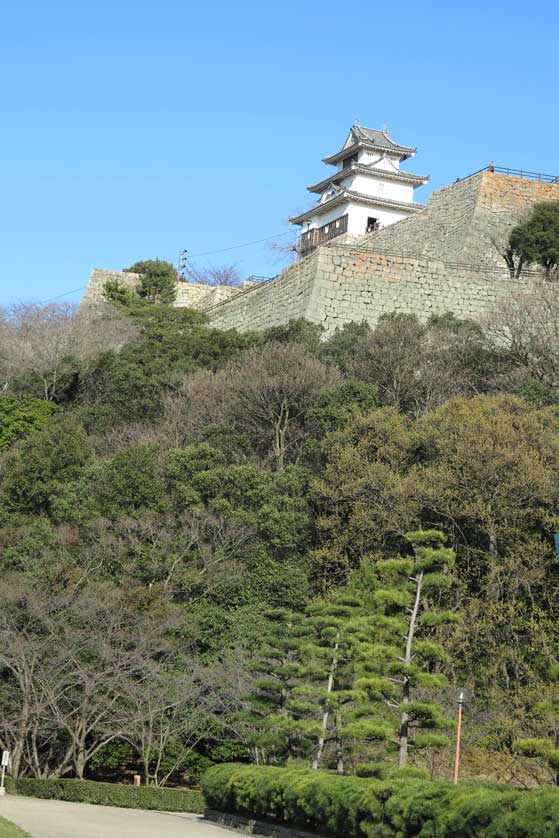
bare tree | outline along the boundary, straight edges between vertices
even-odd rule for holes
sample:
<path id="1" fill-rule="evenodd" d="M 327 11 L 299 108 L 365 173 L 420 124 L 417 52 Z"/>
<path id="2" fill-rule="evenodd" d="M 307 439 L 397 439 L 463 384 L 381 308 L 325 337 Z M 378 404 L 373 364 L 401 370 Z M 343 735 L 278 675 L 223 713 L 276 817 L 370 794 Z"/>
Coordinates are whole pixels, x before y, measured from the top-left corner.
<path id="1" fill-rule="evenodd" d="M 377 387 L 380 404 L 395 405 L 408 414 L 419 416 L 454 396 L 479 394 L 490 389 L 490 381 L 500 363 L 499 354 L 474 324 L 462 323 L 449 317 L 423 325 L 414 316 L 393 316 L 380 322 L 372 333 L 364 340 L 360 350 L 347 365 L 349 373 Z"/>
<path id="2" fill-rule="evenodd" d="M 190 263 L 189 264 L 186 272 L 188 280 L 200 284 L 215 286 L 238 286 L 241 282 L 241 276 L 237 264 L 233 263 L 219 266 L 211 266 L 199 268 Z"/>
<path id="3" fill-rule="evenodd" d="M 151 672 L 153 660 L 169 649 L 166 637 L 172 619 L 159 609 L 154 617 L 134 603 L 127 594 L 110 586 L 89 583 L 79 589 L 73 584 L 58 591 L 44 589 L 21 574 L 4 581 L 0 597 L 0 740 L 12 750 L 14 774 L 30 773 L 36 776 L 60 776 L 72 770 L 81 778 L 88 762 L 106 743 L 122 736 L 129 725 L 132 711 L 128 700 L 132 684 L 140 690 Z"/>
<path id="4" fill-rule="evenodd" d="M 44 702 L 37 685 L 38 674 L 47 667 L 50 651 L 49 639 L 43 629 L 43 602 L 32 585 L 17 577 L 13 579 L 4 579 L 0 599 L 0 741 L 3 748 L 11 751 L 11 769 L 14 776 L 19 776 L 23 769 L 32 765 L 39 777 L 43 771 L 38 764 L 39 742 L 38 729 L 44 739 L 50 739 L 51 726 L 44 723 Z M 49 773 L 49 758 L 46 754 L 43 772 Z"/>
<path id="5" fill-rule="evenodd" d="M 492 313 L 487 316 L 485 324 L 488 333 L 498 345 L 507 351 L 514 362 L 527 376 L 540 382 L 546 386 L 555 388 L 559 387 L 559 285 L 541 280 L 535 283 L 531 291 L 508 296 L 502 300 Z"/>
<path id="6" fill-rule="evenodd" d="M 130 713 L 127 703 L 129 685 L 133 683 L 142 688 L 150 673 L 149 662 L 168 647 L 165 637 L 166 622 L 152 620 L 128 602 L 123 594 L 110 587 L 90 585 L 64 605 L 63 620 L 57 612 L 47 623 L 52 644 L 49 666 L 39 677 L 39 686 L 46 699 L 49 713 L 64 733 L 68 743 L 62 763 L 59 767 L 60 774 L 72 767 L 78 777 L 83 778 L 86 764 L 104 745 L 123 735 L 130 722 Z"/>
<path id="7" fill-rule="evenodd" d="M 184 765 L 187 757 L 204 736 L 208 736 L 214 727 L 214 713 L 218 704 L 210 684 L 206 683 L 206 672 L 195 661 L 182 658 L 180 671 L 158 664 L 154 665 L 148 677 L 140 684 L 128 682 L 127 702 L 130 719 L 123 738 L 133 746 L 141 760 L 145 785 L 164 786 Z"/>
<path id="8" fill-rule="evenodd" d="M 180 446 L 192 441 L 211 425 L 228 424 L 240 432 L 248 434 L 255 448 L 265 460 L 271 459 L 279 470 L 289 461 L 296 461 L 305 436 L 304 418 L 320 394 L 340 381 L 339 373 L 305 352 L 302 346 L 271 342 L 262 348 L 249 350 L 216 374 L 204 372 L 186 378 L 179 394 L 168 398 L 165 409 L 165 418 L 161 430 L 170 445 Z"/>
<path id="9" fill-rule="evenodd" d="M 120 518 L 115 526 L 104 521 L 95 522 L 87 536 L 93 541 L 88 554 L 92 562 L 97 554 L 101 563 L 110 565 L 125 582 L 140 583 L 151 589 L 158 587 L 175 600 L 195 601 L 216 593 L 223 595 L 231 585 L 235 585 L 244 572 L 241 560 L 243 548 L 252 534 L 251 528 L 223 515 L 199 508 L 191 508 L 177 515 L 146 513 L 141 519 L 136 517 Z"/>
<path id="10" fill-rule="evenodd" d="M 46 305 L 32 304 L 18 304 L 0 309 L 0 388 L 6 390 L 15 377 L 31 373 L 35 376 L 41 387 L 40 395 L 47 400 L 56 400 L 62 387 L 73 370 L 76 360 L 91 357 L 104 349 L 119 346 L 131 339 L 137 334 L 137 329 L 132 323 L 120 317 L 116 311 L 108 307 L 95 312 L 80 312 L 74 303 L 51 303 Z"/>

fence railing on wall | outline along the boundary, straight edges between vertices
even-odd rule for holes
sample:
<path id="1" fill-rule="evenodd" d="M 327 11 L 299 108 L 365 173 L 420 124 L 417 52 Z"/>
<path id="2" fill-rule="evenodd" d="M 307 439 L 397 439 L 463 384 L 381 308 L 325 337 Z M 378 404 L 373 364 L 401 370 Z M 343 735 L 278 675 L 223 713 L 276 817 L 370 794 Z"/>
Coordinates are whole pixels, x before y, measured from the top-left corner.
<path id="1" fill-rule="evenodd" d="M 520 178 L 544 182 L 548 183 L 559 184 L 559 175 L 554 176 L 522 169 L 499 166 L 492 163 L 487 166 L 476 171 L 462 178 L 456 179 L 459 181 L 465 180 L 485 171 L 498 173 Z"/>

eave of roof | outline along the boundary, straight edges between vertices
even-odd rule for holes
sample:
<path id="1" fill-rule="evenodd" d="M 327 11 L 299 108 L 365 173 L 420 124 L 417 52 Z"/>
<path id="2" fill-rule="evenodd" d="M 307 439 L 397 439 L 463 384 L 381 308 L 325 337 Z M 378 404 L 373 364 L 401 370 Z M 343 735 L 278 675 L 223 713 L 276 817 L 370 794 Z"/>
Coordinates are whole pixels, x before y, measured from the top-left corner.
<path id="1" fill-rule="evenodd" d="M 298 225 L 318 214 L 319 215 L 325 211 L 331 209 L 340 204 L 352 201 L 369 205 L 374 206 L 403 209 L 411 212 L 415 212 L 424 209 L 425 205 L 417 203 L 404 202 L 386 198 L 374 197 L 361 193 L 348 190 L 344 190 L 336 196 L 322 204 L 317 204 L 307 211 L 297 216 L 289 218 L 290 223 Z"/>
<path id="2" fill-rule="evenodd" d="M 327 164 L 335 164 L 357 152 L 361 149 L 365 149 L 375 151 L 381 151 L 396 156 L 402 161 L 416 154 L 417 149 L 413 148 L 395 145 L 380 145 L 376 143 L 360 140 L 360 141 L 330 156 L 323 158 L 321 161 Z"/>
<path id="3" fill-rule="evenodd" d="M 363 174 L 370 176 L 377 179 L 383 179 L 401 182 L 405 182 L 413 184 L 415 188 L 428 182 L 430 176 L 422 176 L 410 173 L 402 172 L 392 172 L 380 169 L 377 169 L 354 163 L 345 169 L 340 170 L 322 181 L 307 187 L 308 192 L 319 193 L 325 190 L 329 184 L 339 182 L 354 173 Z"/>

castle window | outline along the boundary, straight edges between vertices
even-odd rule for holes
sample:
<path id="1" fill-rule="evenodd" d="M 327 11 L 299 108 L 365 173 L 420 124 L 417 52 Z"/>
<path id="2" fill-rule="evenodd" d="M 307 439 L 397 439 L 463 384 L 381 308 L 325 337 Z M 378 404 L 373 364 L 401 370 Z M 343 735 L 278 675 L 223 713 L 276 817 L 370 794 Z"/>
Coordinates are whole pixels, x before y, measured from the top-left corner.
<path id="1" fill-rule="evenodd" d="M 366 232 L 369 233 L 374 231 L 378 229 L 380 225 L 378 219 L 373 217 L 368 217 L 367 219 Z"/>

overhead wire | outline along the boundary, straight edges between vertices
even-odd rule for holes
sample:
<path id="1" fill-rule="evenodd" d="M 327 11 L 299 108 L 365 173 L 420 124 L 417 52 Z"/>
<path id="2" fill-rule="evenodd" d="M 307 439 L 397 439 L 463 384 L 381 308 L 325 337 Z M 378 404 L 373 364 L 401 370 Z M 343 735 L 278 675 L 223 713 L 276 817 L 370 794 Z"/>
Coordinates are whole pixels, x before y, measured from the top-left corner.
<path id="1" fill-rule="evenodd" d="M 258 244 L 291 234 L 291 229 L 265 238 L 244 243 L 221 249 L 193 254 L 189 254 L 189 259 L 218 254 L 250 246 L 256 244 Z M 56 296 L 40 301 L 40 304 L 43 305 L 57 300 L 69 295 L 86 289 L 88 285 L 86 285 L 62 293 Z"/>

